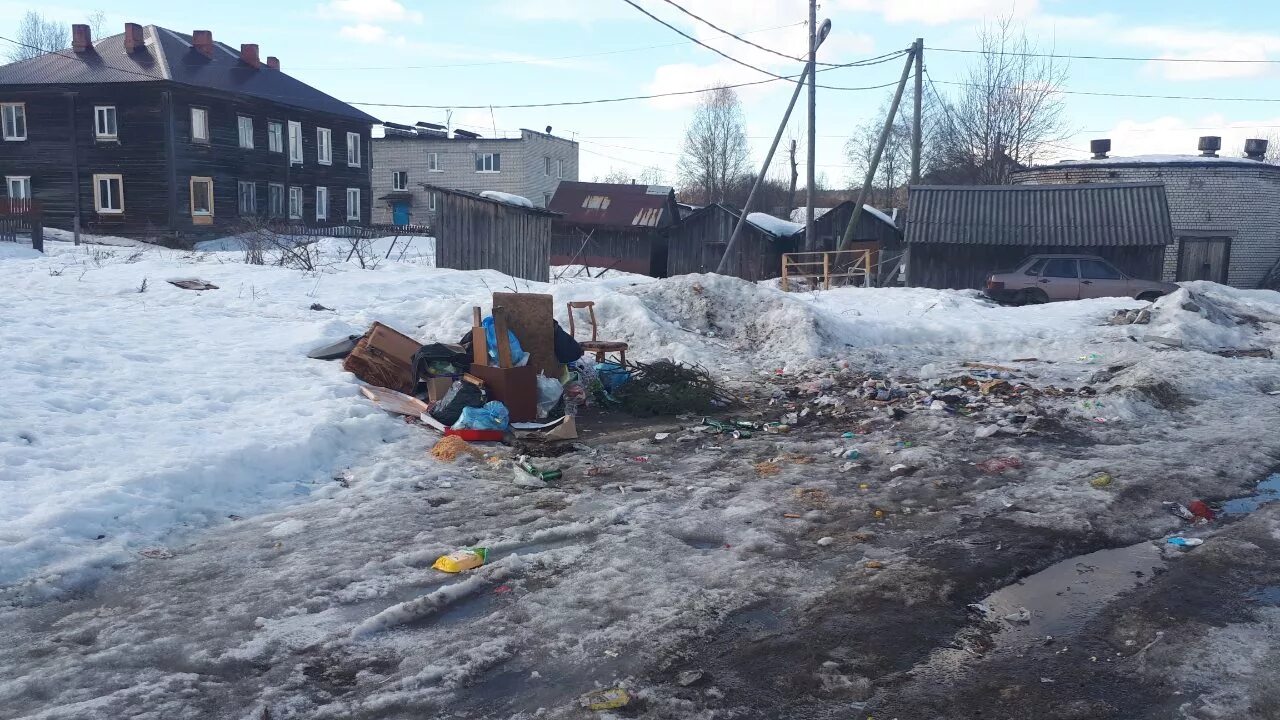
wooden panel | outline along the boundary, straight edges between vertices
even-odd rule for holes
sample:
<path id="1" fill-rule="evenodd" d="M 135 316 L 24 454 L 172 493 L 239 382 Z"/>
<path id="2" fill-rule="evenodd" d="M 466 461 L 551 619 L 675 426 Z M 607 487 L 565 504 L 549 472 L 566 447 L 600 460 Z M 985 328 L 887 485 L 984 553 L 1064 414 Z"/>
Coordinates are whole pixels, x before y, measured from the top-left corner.
<path id="1" fill-rule="evenodd" d="M 553 325 L 554 320 L 552 295 L 546 294 L 521 293 L 493 293 L 493 314 L 495 321 L 500 318 L 504 320 L 508 329 L 514 332 L 523 349 L 530 354 L 529 365 L 551 378 L 558 378 L 560 364 L 555 357 Z"/>
<path id="2" fill-rule="evenodd" d="M 1223 237 L 1181 237 L 1179 241 L 1181 248 L 1176 279 L 1180 281 L 1189 280 L 1206 280 L 1225 284 L 1227 281 L 1229 258 L 1230 239 Z"/>

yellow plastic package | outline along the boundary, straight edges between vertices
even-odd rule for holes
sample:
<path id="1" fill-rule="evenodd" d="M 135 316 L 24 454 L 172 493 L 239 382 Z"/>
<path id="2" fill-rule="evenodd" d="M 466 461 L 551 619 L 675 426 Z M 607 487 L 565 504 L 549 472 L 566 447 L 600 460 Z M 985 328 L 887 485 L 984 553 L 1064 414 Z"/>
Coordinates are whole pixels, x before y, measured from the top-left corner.
<path id="1" fill-rule="evenodd" d="M 487 548 L 479 547 L 475 548 L 465 548 L 438 558 L 433 565 L 434 569 L 449 573 L 457 573 L 482 566 L 487 560 Z"/>

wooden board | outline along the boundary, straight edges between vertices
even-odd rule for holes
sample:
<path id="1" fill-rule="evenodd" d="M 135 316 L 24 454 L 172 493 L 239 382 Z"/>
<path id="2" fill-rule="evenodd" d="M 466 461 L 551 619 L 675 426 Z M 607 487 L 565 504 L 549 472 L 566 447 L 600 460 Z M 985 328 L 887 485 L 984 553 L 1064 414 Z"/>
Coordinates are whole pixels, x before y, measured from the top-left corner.
<path id="1" fill-rule="evenodd" d="M 359 389 L 363 395 L 372 401 L 382 409 L 393 413 L 415 417 L 419 416 L 428 411 L 428 405 L 417 398 L 386 388 L 374 386 L 363 386 Z"/>
<path id="2" fill-rule="evenodd" d="M 473 365 L 470 372 L 484 380 L 489 399 L 501 402 L 507 407 L 511 422 L 523 422 L 537 420 L 537 394 L 536 371 L 530 366 L 507 368 Z"/>
<path id="3" fill-rule="evenodd" d="M 553 297 L 548 294 L 520 293 L 493 293 L 493 315 L 496 322 L 500 320 L 516 335 L 523 350 L 530 354 L 528 365 L 551 378 L 560 378 L 560 364 L 556 359 L 554 347 L 554 328 Z"/>

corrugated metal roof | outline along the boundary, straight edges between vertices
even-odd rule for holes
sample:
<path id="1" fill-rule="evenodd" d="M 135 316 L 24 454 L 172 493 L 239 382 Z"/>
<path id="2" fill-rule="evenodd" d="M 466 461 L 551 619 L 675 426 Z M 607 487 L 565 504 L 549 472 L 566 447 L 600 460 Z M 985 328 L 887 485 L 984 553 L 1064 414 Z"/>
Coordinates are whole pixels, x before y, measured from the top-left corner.
<path id="1" fill-rule="evenodd" d="M 0 85 L 101 84 L 166 81 L 226 92 L 253 96 L 304 109 L 327 113 L 374 124 L 377 119 L 282 72 L 262 66 L 255 69 L 240 60 L 239 51 L 223 43 L 215 42 L 211 58 L 192 48 L 190 36 L 148 24 L 144 29 L 144 47 L 133 54 L 124 52 L 124 33 L 97 40 L 92 51 L 78 54 L 68 49 L 50 53 L 0 67 Z"/>
<path id="2" fill-rule="evenodd" d="M 669 186 L 561 181 L 548 206 L 551 210 L 564 214 L 566 223 L 624 228 L 643 228 L 668 226 L 676 222 L 673 190 Z"/>
<path id="3" fill-rule="evenodd" d="M 1162 245 L 1173 242 L 1169 211 L 1163 183 L 1099 183 L 1079 185 L 955 186 L 911 186 L 905 238 L 907 243 L 928 243 L 1088 247 Z"/>

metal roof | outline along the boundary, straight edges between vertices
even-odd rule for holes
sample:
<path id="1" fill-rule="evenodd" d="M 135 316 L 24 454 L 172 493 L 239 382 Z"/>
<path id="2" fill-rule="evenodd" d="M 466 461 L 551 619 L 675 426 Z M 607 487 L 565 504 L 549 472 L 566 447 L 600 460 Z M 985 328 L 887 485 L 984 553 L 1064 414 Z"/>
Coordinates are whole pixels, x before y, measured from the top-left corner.
<path id="1" fill-rule="evenodd" d="M 905 237 L 906 243 L 927 243 L 1079 247 L 1167 245 L 1173 240 L 1170 216 L 1164 186 L 1160 183 L 1100 183 L 1075 185 L 948 186 L 911 186 Z"/>
<path id="2" fill-rule="evenodd" d="M 565 215 L 564 221 L 575 224 L 639 229 L 669 226 L 678 221 L 673 189 L 667 186 L 653 185 L 560 181 L 547 208 Z"/>
<path id="3" fill-rule="evenodd" d="M 131 54 L 124 51 L 124 33 L 96 40 L 91 51 L 77 53 L 69 49 L 49 53 L 0 67 L 0 85 L 56 85 L 170 82 L 230 93 L 248 95 L 303 109 L 326 113 L 373 124 L 378 119 L 280 71 L 268 68 L 265 63 L 255 68 L 241 61 L 239 50 L 215 41 L 211 57 L 192 47 L 190 36 L 153 25 L 144 26 L 144 47 Z"/>

